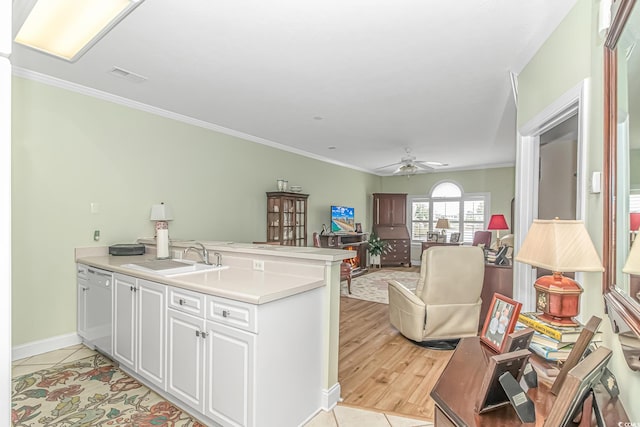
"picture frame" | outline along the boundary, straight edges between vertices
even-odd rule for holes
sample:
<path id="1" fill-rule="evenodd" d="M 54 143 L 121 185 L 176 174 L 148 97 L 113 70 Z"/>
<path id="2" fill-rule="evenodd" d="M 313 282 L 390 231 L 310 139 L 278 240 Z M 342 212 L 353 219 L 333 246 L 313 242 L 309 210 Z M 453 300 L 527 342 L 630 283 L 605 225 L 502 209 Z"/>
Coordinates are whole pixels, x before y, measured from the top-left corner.
<path id="1" fill-rule="evenodd" d="M 545 421 L 547 425 L 561 426 L 565 425 L 577 415 L 593 387 L 597 386 L 601 378 L 604 373 L 608 362 L 611 358 L 612 354 L 611 350 L 605 347 L 599 347 L 571 369 L 568 374 Z"/>
<path id="2" fill-rule="evenodd" d="M 450 236 L 450 243 L 460 243 L 461 232 L 452 232 Z"/>
<path id="3" fill-rule="evenodd" d="M 528 327 L 511 333 L 507 336 L 504 348 L 504 352 L 511 352 L 524 349 L 528 349 L 533 337 L 534 333 L 534 329 Z"/>
<path id="4" fill-rule="evenodd" d="M 494 293 L 480 336 L 480 340 L 489 347 L 499 353 L 503 353 L 507 342 L 507 338 L 514 330 L 522 304 L 510 298 L 498 293 Z"/>
<path id="5" fill-rule="evenodd" d="M 427 241 L 432 242 L 438 242 L 438 241 L 440 234 L 441 233 L 435 232 L 428 232 L 427 237 Z"/>
<path id="6" fill-rule="evenodd" d="M 504 374 L 509 372 L 518 383 L 522 377 L 526 365 L 532 352 L 526 349 L 513 352 L 495 355 L 490 357 L 488 365 L 482 383 L 478 392 L 478 398 L 475 405 L 475 412 L 482 413 L 490 411 L 511 403 L 508 395 L 500 383 L 499 378 Z"/>
<path id="7" fill-rule="evenodd" d="M 358 233 L 362 233 L 362 224 L 360 223 L 355 223 L 355 232 Z"/>

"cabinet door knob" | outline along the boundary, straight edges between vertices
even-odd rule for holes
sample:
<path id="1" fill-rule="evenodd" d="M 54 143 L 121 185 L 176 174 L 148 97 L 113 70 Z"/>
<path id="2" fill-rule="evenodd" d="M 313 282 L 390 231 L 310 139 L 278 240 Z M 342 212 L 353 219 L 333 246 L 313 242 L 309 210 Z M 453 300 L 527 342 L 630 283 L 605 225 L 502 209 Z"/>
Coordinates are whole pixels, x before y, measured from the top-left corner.
<path id="1" fill-rule="evenodd" d="M 207 333 L 205 332 L 201 332 L 200 334 L 203 339 L 205 339 L 207 337 Z"/>
<path id="2" fill-rule="evenodd" d="M 198 338 L 200 335 L 200 331 L 196 330 L 195 333 L 195 334 Z"/>

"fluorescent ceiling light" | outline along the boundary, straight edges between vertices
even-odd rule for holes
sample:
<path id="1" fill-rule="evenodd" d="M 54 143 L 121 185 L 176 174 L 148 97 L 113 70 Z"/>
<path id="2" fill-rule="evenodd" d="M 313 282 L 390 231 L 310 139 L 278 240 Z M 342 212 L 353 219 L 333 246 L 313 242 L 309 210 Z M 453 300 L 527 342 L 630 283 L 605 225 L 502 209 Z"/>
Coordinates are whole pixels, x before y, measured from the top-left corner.
<path id="1" fill-rule="evenodd" d="M 74 62 L 88 50 L 120 21 L 144 0 L 39 0 L 35 5 L 15 38 L 16 42 L 32 48 L 69 61 Z"/>

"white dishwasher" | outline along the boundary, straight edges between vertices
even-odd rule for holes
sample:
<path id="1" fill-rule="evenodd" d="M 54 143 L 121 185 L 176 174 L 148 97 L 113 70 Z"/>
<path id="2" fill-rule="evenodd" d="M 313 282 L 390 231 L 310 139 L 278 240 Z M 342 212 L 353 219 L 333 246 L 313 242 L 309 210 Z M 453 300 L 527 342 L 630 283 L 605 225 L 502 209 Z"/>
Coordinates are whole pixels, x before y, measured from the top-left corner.
<path id="1" fill-rule="evenodd" d="M 77 264 L 78 305 L 77 322 L 78 335 L 82 338 L 84 343 L 110 357 L 112 356 L 112 303 L 113 277 L 111 272 L 82 264 Z"/>

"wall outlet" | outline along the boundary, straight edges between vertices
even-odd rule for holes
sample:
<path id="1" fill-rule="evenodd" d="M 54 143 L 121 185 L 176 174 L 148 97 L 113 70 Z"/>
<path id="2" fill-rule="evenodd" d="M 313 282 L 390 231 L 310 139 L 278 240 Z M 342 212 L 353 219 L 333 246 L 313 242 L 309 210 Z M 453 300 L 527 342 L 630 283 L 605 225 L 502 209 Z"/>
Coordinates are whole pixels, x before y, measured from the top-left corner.
<path id="1" fill-rule="evenodd" d="M 264 261 L 262 260 L 253 260 L 253 269 L 256 270 L 260 271 L 264 271 Z"/>

